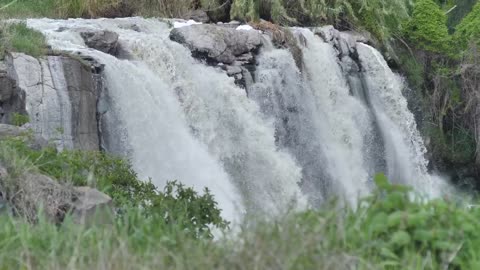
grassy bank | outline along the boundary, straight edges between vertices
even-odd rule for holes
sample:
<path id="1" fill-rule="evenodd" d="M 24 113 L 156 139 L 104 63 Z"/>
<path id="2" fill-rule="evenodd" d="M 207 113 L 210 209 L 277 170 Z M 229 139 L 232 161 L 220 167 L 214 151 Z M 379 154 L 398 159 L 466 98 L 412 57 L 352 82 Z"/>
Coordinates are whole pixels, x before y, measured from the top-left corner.
<path id="1" fill-rule="evenodd" d="M 30 55 L 36 57 L 46 54 L 47 50 L 47 46 L 45 38 L 41 33 L 36 31 L 29 28 L 23 23 L 0 23 L 0 60 L 2 60 L 6 51 L 12 51 L 25 53 Z"/>
<path id="2" fill-rule="evenodd" d="M 68 219 L 59 227 L 42 220 L 35 226 L 19 219 L 0 217 L 0 269 L 210 269 L 399 269 L 478 269 L 480 262 L 478 251 L 480 240 L 479 209 L 467 209 L 444 200 L 426 202 L 412 201 L 407 197 L 407 188 L 388 185 L 380 175 L 376 181 L 380 187 L 372 196 L 362 200 L 362 207 L 354 211 L 330 205 L 319 210 L 293 213 L 275 221 L 260 218 L 246 222 L 236 235 L 225 230 L 226 236 L 213 240 L 207 237 L 192 237 L 185 228 L 175 223 L 169 223 L 159 216 L 146 217 L 133 208 L 120 218 L 114 218 L 111 224 L 86 228 L 72 223 Z"/>
<path id="3" fill-rule="evenodd" d="M 390 184 L 382 174 L 375 178 L 377 189 L 368 197 L 362 199 L 355 210 L 338 206 L 334 201 L 318 209 L 292 213 L 273 219 L 262 216 L 247 217 L 241 225 L 229 225 L 223 220 L 215 198 L 206 191 L 200 194 L 173 181 L 161 191 L 147 181 L 140 181 L 127 161 L 97 152 L 68 151 L 58 152 L 52 148 L 36 150 L 29 146 L 30 135 L 21 136 L 0 141 L 0 163 L 8 170 L 8 177 L 0 176 L 0 188 L 2 195 L 0 202 L 0 269 L 246 269 L 470 269 L 478 269 L 480 262 L 478 251 L 480 247 L 480 207 L 466 207 L 448 198 L 428 201 L 413 198 L 410 188 Z M 44 217 L 42 208 L 38 202 L 23 204 L 35 207 L 37 218 L 33 219 L 17 209 L 7 211 L 7 204 L 19 202 L 18 193 L 25 197 L 20 184 L 25 172 L 46 175 L 62 183 L 94 186 L 113 197 L 114 209 L 110 214 L 101 216 L 102 223 L 87 227 L 74 223 L 68 213 L 61 224 L 53 224 Z M 226 235 L 212 239 L 212 228 Z"/>

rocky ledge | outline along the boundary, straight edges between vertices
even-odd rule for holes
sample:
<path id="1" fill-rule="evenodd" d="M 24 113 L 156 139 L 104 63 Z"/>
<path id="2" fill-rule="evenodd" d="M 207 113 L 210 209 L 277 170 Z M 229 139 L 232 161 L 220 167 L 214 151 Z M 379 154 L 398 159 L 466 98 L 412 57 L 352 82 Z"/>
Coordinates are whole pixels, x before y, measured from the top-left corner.
<path id="1" fill-rule="evenodd" d="M 229 76 L 234 77 L 237 84 L 245 88 L 251 79 L 255 66 L 255 56 L 262 45 L 262 36 L 260 32 L 255 30 L 237 30 L 235 25 L 222 25 L 200 24 L 198 25 L 192 25 L 173 29 L 170 34 L 170 39 L 186 46 L 191 51 L 193 56 L 206 61 L 209 65 L 221 67 Z"/>

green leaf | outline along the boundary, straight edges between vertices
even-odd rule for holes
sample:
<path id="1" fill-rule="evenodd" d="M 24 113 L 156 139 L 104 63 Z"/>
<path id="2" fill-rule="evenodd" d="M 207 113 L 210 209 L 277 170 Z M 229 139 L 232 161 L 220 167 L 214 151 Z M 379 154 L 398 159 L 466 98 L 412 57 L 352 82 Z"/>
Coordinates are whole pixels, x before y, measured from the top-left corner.
<path id="1" fill-rule="evenodd" d="M 382 173 L 379 173 L 375 175 L 374 180 L 375 183 L 378 188 L 384 190 L 388 190 L 391 185 L 390 184 L 386 176 Z"/>
<path id="2" fill-rule="evenodd" d="M 405 231 L 396 231 L 392 236 L 390 243 L 394 246 L 399 247 L 403 247 L 409 244 L 411 240 L 411 238 L 409 234 Z"/>

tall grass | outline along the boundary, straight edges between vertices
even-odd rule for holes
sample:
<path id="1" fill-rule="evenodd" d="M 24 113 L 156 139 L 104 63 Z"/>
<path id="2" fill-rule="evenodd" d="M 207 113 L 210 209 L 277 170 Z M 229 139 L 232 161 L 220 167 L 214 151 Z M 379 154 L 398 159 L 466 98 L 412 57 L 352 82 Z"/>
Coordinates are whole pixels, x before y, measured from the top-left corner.
<path id="1" fill-rule="evenodd" d="M 196 8 L 197 0 L 177 0 L 173 1 L 169 0 L 17 0 L 12 2 L 11 0 L 0 0 L 0 18 L 19 18 L 42 17 L 62 18 L 81 17 L 87 18 L 106 17 L 117 17 L 130 16 L 134 14 L 145 16 L 170 17 L 181 17 L 190 11 Z"/>
<path id="2" fill-rule="evenodd" d="M 18 0 L 14 1 L 10 0 L 0 0 L 0 18 L 21 18 L 44 17 L 56 17 L 57 15 L 58 0 Z"/>
<path id="3" fill-rule="evenodd" d="M 0 59 L 3 59 L 5 51 L 13 51 L 25 53 L 36 57 L 43 55 L 47 52 L 47 47 L 45 37 L 39 32 L 31 29 L 27 27 L 25 23 L 0 23 Z"/>
<path id="4" fill-rule="evenodd" d="M 478 220 L 480 212 L 477 208 L 469 209 L 444 200 L 425 201 L 411 200 L 405 187 L 392 186 L 380 181 L 380 189 L 370 197 L 364 199 L 356 211 L 338 208 L 335 204 L 325 205 L 322 209 L 290 214 L 275 220 L 260 218 L 248 221 L 233 231 L 226 231 L 214 240 L 207 238 L 194 238 L 180 226 L 173 223 L 166 223 L 161 216 L 145 217 L 134 210 L 128 211 L 122 218 L 114 219 L 111 224 L 89 227 L 75 224 L 68 218 L 59 228 L 42 219 L 35 225 L 5 216 L 0 218 L 0 269 L 200 269 L 329 269 L 333 270 L 352 269 L 479 269 L 480 227 Z"/>

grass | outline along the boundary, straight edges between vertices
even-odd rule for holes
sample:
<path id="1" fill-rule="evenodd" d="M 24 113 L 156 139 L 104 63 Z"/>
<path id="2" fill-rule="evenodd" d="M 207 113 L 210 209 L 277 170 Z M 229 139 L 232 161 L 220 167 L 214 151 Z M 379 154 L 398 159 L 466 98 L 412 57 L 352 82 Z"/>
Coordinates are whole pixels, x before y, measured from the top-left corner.
<path id="1" fill-rule="evenodd" d="M 52 17 L 56 16 L 56 13 L 58 0 L 0 0 L 0 18 L 4 19 L 15 18 L 21 18 L 44 17 Z"/>
<path id="2" fill-rule="evenodd" d="M 381 176 L 377 182 L 379 189 L 371 196 L 362 200 L 362 207 L 354 211 L 340 208 L 334 204 L 325 206 L 321 209 L 289 214 L 276 220 L 255 219 L 245 223 L 236 232 L 230 231 L 214 240 L 207 238 L 194 238 L 175 223 L 166 223 L 161 216 L 145 217 L 133 209 L 120 218 L 114 219 L 111 224 L 86 227 L 75 224 L 68 218 L 59 228 L 41 219 L 35 226 L 22 220 L 4 216 L 0 220 L 0 269 L 206 269 L 359 269 L 478 269 L 480 262 L 478 251 L 480 244 L 480 211 L 476 208 L 469 209 L 445 200 L 423 201 L 409 199 L 408 188 L 386 184 Z"/>
<path id="3" fill-rule="evenodd" d="M 42 17 L 59 18 L 82 17 L 86 18 L 105 17 L 130 16 L 134 14 L 146 16 L 171 17 L 180 17 L 194 9 L 196 0 L 177 0 L 173 1 L 169 0 L 13 0 L 0 0 L 0 18 L 4 19 L 13 18 L 35 18 Z"/>
<path id="4" fill-rule="evenodd" d="M 24 53 L 28 54 L 32 56 L 36 57 L 47 54 L 47 46 L 45 38 L 40 32 L 31 29 L 27 27 L 25 23 L 4 23 L 6 22 L 0 24 L 0 59 L 3 59 L 5 51 L 12 51 Z"/>
<path id="5" fill-rule="evenodd" d="M 357 209 L 344 208 L 332 201 L 319 209 L 294 212 L 274 219 L 261 217 L 248 216 L 241 225 L 228 228 L 219 217 L 220 213 L 212 196 L 208 194 L 200 195 L 180 185 L 169 185 L 162 191 L 151 189 L 147 182 L 147 190 L 138 187 L 139 182 L 127 163 L 114 158 L 79 152 L 55 152 L 51 149 L 31 150 L 19 137 L 0 141 L 0 160 L 8 169 L 9 174 L 18 180 L 26 172 L 41 172 L 48 175 L 62 177 L 76 175 L 70 179 L 86 179 L 89 175 L 95 179 L 109 182 L 115 189 L 106 189 L 122 211 L 101 217 L 105 222 L 88 227 L 74 223 L 68 213 L 63 223 L 55 225 L 48 221 L 42 207 L 37 210 L 35 222 L 15 212 L 10 214 L 0 213 L 0 269 L 241 269 L 413 269 L 478 269 L 480 262 L 478 251 L 480 247 L 480 207 L 468 207 L 449 198 L 425 200 L 413 195 L 408 187 L 393 185 L 381 174 L 376 176 L 377 189 L 369 196 L 361 200 Z M 218 237 L 212 240 L 209 229 L 217 227 Z M 0 190 L 5 184 L 5 179 L 0 179 Z"/>

